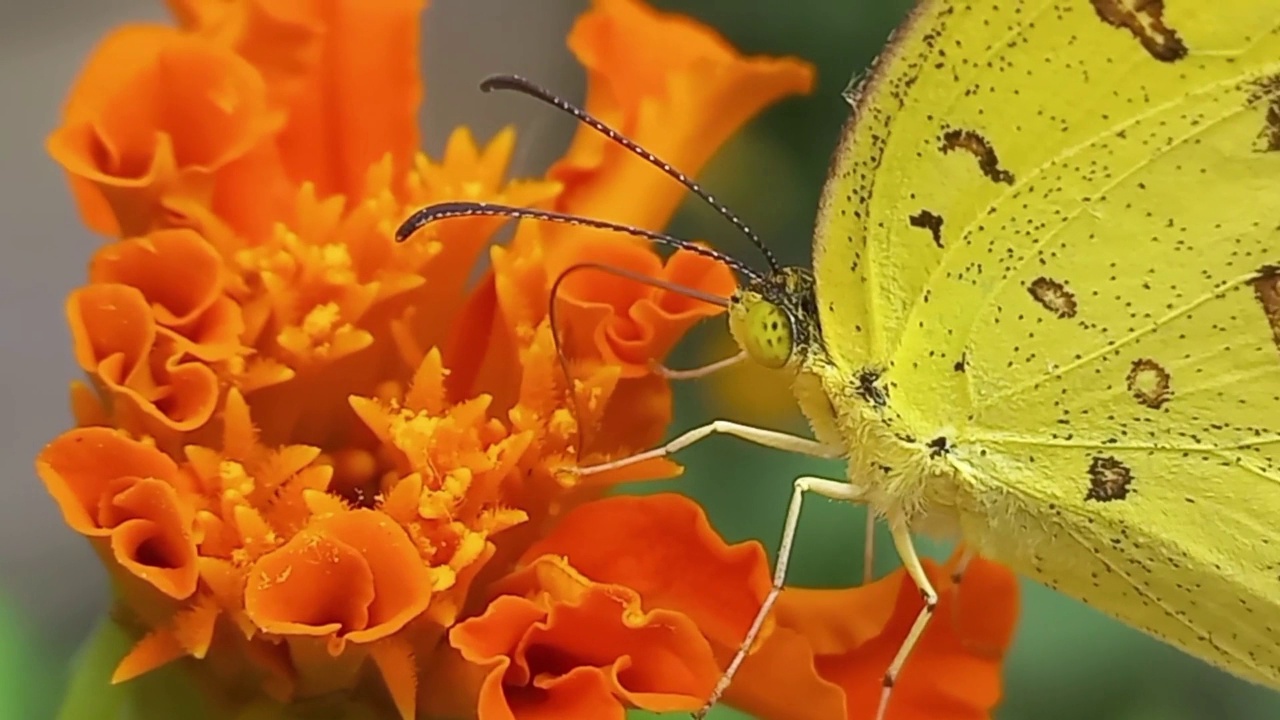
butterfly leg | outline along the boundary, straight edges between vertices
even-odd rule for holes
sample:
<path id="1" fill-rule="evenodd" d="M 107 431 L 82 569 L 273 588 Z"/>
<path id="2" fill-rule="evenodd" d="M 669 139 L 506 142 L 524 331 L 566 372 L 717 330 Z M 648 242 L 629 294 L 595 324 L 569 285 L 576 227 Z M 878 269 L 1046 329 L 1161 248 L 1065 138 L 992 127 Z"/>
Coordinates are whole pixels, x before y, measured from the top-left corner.
<path id="1" fill-rule="evenodd" d="M 966 546 L 964 546 L 953 570 L 950 577 L 953 584 L 960 584 L 968 567 L 976 554 L 973 550 Z"/>
<path id="2" fill-rule="evenodd" d="M 774 572 L 772 585 L 747 631 L 742 643 L 701 709 L 694 714 L 694 718 L 702 719 L 716 703 L 730 685 L 734 676 L 750 651 L 784 585 L 795 534 L 797 528 L 804 494 L 811 492 L 830 499 L 857 502 L 861 496 L 861 490 L 847 482 L 806 476 L 795 479 L 793 486 L 793 492 L 788 508 Z"/>
<path id="3" fill-rule="evenodd" d="M 874 544 L 876 521 L 876 516 L 874 511 L 868 506 L 865 524 L 863 578 L 863 585 L 870 584 L 874 579 Z"/>
<path id="4" fill-rule="evenodd" d="M 686 432 L 660 447 L 608 462 L 577 468 L 578 475 L 588 475 L 620 468 L 636 463 L 671 455 L 713 434 L 725 434 L 767 447 L 809 456 L 825 458 L 838 458 L 846 452 L 842 447 L 830 446 L 817 441 L 788 434 L 724 420 L 717 420 Z"/>
<path id="5" fill-rule="evenodd" d="M 924 599 L 924 605 L 890 665 L 883 679 L 881 696 L 875 720 L 883 720 L 888 706 L 888 702 L 894 685 L 908 656 L 920 638 L 932 617 L 938 603 L 938 596 L 927 576 L 917 554 L 908 529 L 904 523 L 891 521 L 890 526 L 893 541 L 905 570 L 918 587 Z"/>
<path id="6" fill-rule="evenodd" d="M 747 358 L 746 351 L 742 351 L 733 356 L 698 367 L 684 370 L 671 369 L 660 363 L 654 363 L 653 368 L 655 373 L 669 380 L 689 380 L 704 377 L 725 368 L 733 365 Z"/>
<path id="7" fill-rule="evenodd" d="M 951 583 L 958 589 L 970 564 L 977 553 L 967 546 L 962 546 L 960 555 L 950 575 Z M 951 603 L 951 620 L 954 627 L 960 628 L 960 621 L 961 603 L 957 600 Z M 959 597 L 958 593 L 955 597 Z"/>

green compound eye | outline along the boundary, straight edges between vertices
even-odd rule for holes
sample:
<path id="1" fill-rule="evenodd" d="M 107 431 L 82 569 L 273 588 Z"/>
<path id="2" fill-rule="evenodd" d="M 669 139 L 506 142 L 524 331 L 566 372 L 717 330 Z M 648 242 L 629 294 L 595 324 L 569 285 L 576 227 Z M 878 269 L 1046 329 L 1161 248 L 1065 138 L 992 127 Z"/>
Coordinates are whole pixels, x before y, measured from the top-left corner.
<path id="1" fill-rule="evenodd" d="M 750 307 L 745 314 L 744 333 L 744 345 L 750 357 L 756 362 L 766 367 L 774 369 L 783 367 L 790 357 L 793 349 L 793 341 L 791 323 L 786 313 L 773 304 L 761 301 Z"/>

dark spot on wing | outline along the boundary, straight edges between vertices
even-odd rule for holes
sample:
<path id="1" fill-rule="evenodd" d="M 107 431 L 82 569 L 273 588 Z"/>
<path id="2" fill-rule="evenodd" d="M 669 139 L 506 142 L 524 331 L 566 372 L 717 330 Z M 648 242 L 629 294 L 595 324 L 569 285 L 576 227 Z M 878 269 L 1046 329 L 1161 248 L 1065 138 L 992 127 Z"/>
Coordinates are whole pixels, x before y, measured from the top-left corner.
<path id="1" fill-rule="evenodd" d="M 1115 27 L 1128 30 L 1155 59 L 1164 62 L 1172 62 L 1183 59 L 1189 51 L 1174 29 L 1167 26 L 1163 20 L 1164 6 L 1163 0 L 1091 0 L 1098 15 L 1103 21 Z"/>
<path id="2" fill-rule="evenodd" d="M 1105 502 L 1124 499 L 1130 491 L 1129 486 L 1133 479 L 1131 472 L 1128 467 L 1114 457 L 1108 456 L 1094 456 L 1088 471 L 1090 487 L 1086 494 L 1085 500 L 1093 500 L 1101 502 Z"/>
<path id="3" fill-rule="evenodd" d="M 1258 276 L 1253 282 L 1255 296 L 1261 305 L 1273 336 L 1273 341 L 1280 350 L 1280 267 L 1268 265 L 1261 268 L 1257 271 Z"/>
<path id="4" fill-rule="evenodd" d="M 909 217 L 909 221 L 912 226 L 917 228 L 926 229 L 930 232 L 934 243 L 940 248 L 944 247 L 942 239 L 941 232 L 943 221 L 942 217 L 927 210 L 921 210 L 921 211 Z"/>
<path id="5" fill-rule="evenodd" d="M 1077 312 L 1077 301 L 1074 293 L 1069 290 L 1063 283 L 1044 277 L 1038 277 L 1027 286 L 1028 293 L 1042 306 L 1060 318 L 1065 319 L 1074 317 Z"/>
<path id="6" fill-rule="evenodd" d="M 1154 360 L 1147 358 L 1141 358 L 1134 361 L 1127 376 L 1127 387 L 1138 402 L 1150 408 L 1157 409 L 1170 399 L 1172 394 L 1170 382 L 1171 378 L 1169 372 Z"/>
<path id="7" fill-rule="evenodd" d="M 878 407 L 884 407 L 888 402 L 887 392 L 880 383 L 881 374 L 879 370 L 869 368 L 861 371 L 858 375 L 857 393 L 866 401 Z"/>
<path id="8" fill-rule="evenodd" d="M 939 457 L 950 452 L 949 440 L 944 436 L 938 436 L 927 443 L 932 457 Z"/>
<path id="9" fill-rule="evenodd" d="M 1280 151 L 1280 76 L 1270 76 L 1253 82 L 1248 99 L 1248 105 L 1253 106 L 1265 105 L 1265 110 L 1262 127 L 1255 142 L 1254 149 L 1259 152 L 1273 152 Z"/>
<path id="10" fill-rule="evenodd" d="M 982 136 L 976 132 L 969 130 L 950 129 L 943 133 L 941 147 L 942 152 L 947 153 L 956 150 L 963 150 L 972 154 L 978 161 L 979 168 L 984 175 L 995 182 L 1013 185 L 1014 177 L 1012 173 L 1000 167 L 996 152 L 989 142 Z"/>
<path id="11" fill-rule="evenodd" d="M 961 358 L 954 363 L 953 368 L 954 371 L 962 373 L 966 371 L 967 360 L 966 356 L 962 354 Z"/>

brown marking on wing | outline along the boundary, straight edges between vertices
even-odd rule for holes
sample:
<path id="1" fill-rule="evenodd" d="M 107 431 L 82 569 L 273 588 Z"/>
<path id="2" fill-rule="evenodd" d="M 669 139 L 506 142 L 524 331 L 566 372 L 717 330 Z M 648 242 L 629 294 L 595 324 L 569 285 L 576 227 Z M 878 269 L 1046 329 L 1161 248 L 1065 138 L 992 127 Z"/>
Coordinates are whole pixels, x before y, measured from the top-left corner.
<path id="1" fill-rule="evenodd" d="M 975 156 L 978 161 L 979 168 L 984 175 L 995 182 L 1013 185 L 1014 177 L 1012 173 L 1000 167 L 996 152 L 989 142 L 982 136 L 976 132 L 969 130 L 952 129 L 943 132 L 941 148 L 942 152 L 947 153 L 956 150 L 963 150 Z"/>
<path id="2" fill-rule="evenodd" d="M 1027 286 L 1028 293 L 1042 306 L 1053 313 L 1059 318 L 1065 319 L 1074 317 L 1077 312 L 1077 301 L 1075 295 L 1062 283 L 1046 277 L 1038 277 Z"/>
<path id="3" fill-rule="evenodd" d="M 1090 486 L 1084 499 L 1105 502 L 1125 499 L 1130 492 L 1129 487 L 1133 479 L 1130 469 L 1116 458 L 1109 456 L 1094 456 L 1088 471 Z"/>
<path id="4" fill-rule="evenodd" d="M 1107 24 L 1130 31 L 1152 57 L 1163 62 L 1175 62 L 1187 56 L 1188 49 L 1174 29 L 1167 26 L 1163 20 L 1164 4 L 1162 0 L 1091 0 L 1098 15 Z"/>
<path id="5" fill-rule="evenodd" d="M 1264 266 L 1258 270 L 1258 276 L 1253 282 L 1255 295 L 1263 310 L 1273 335 L 1273 341 L 1280 350 L 1280 267 L 1274 266 Z"/>
<path id="6" fill-rule="evenodd" d="M 1127 384 L 1128 388 L 1136 400 L 1143 405 L 1156 410 L 1171 398 L 1172 393 L 1171 388 L 1171 377 L 1167 370 L 1154 360 L 1147 358 L 1141 358 L 1134 361 L 1127 376 Z"/>
<path id="7" fill-rule="evenodd" d="M 938 248 L 944 248 L 941 233 L 943 222 L 942 217 L 928 210 L 923 210 L 909 217 L 909 223 L 914 227 L 928 230 Z"/>
<path id="8" fill-rule="evenodd" d="M 1271 152 L 1280 151 L 1280 76 L 1271 76 L 1253 82 L 1248 99 L 1249 106 L 1256 106 L 1265 104 L 1266 108 L 1263 119 L 1263 125 L 1259 132 L 1254 148 L 1257 152 Z"/>

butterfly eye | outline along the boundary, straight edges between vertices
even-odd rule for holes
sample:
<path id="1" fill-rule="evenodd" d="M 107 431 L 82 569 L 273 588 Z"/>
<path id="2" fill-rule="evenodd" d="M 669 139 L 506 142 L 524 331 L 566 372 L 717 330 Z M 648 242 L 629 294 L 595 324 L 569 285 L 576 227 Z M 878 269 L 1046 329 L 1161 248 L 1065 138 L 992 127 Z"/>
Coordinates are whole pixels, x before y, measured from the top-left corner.
<path id="1" fill-rule="evenodd" d="M 743 340 L 744 348 L 754 361 L 766 367 L 775 369 L 783 367 L 790 358 L 793 347 L 792 327 L 790 319 L 784 311 L 774 304 L 764 301 L 758 301 L 748 308 L 745 317 Z"/>

